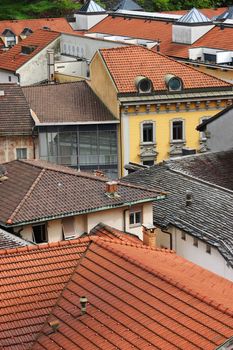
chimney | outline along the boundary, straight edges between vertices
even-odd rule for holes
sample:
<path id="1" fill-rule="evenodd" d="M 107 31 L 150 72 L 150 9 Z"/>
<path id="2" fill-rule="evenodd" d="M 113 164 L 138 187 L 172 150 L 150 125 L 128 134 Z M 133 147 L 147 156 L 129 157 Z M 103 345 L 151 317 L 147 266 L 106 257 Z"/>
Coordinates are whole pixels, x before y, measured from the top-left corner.
<path id="1" fill-rule="evenodd" d="M 193 205 L 192 204 L 193 199 L 193 195 L 192 192 L 187 190 L 186 193 L 186 207 L 189 206 Z"/>
<path id="2" fill-rule="evenodd" d="M 150 224 L 143 224 L 142 226 L 143 240 L 143 244 L 149 246 L 151 248 L 156 248 L 156 238 L 157 234 L 155 230 L 156 230 L 156 227 L 154 225 Z"/>
<path id="3" fill-rule="evenodd" d="M 54 57 L 54 50 L 52 49 L 48 49 L 47 52 L 48 71 L 48 81 L 49 83 L 53 83 L 54 81 L 55 66 Z"/>
<path id="4" fill-rule="evenodd" d="M 80 299 L 81 309 L 81 313 L 83 316 L 86 312 L 86 308 L 88 300 L 86 296 L 81 296 Z"/>
<path id="5" fill-rule="evenodd" d="M 110 195 L 114 195 L 117 191 L 117 182 L 115 181 L 109 181 L 111 182 L 106 182 L 106 194 Z"/>
<path id="6" fill-rule="evenodd" d="M 100 170 L 96 169 L 98 170 L 94 170 L 93 172 L 95 176 L 100 177 L 104 177 L 104 172 Z"/>

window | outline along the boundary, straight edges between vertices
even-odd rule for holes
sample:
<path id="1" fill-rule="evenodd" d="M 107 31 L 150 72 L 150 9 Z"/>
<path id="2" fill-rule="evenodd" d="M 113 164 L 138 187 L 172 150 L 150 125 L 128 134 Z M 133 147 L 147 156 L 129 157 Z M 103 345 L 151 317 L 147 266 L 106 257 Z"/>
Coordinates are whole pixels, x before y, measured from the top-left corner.
<path id="1" fill-rule="evenodd" d="M 182 240 L 186 240 L 186 233 L 185 232 L 181 232 L 181 238 Z"/>
<path id="2" fill-rule="evenodd" d="M 200 132 L 200 139 L 201 141 L 205 141 L 206 140 L 206 136 L 205 132 Z M 200 123 L 201 123 L 209 119 L 208 117 L 204 117 L 200 119 Z"/>
<path id="3" fill-rule="evenodd" d="M 136 209 L 138 210 L 134 209 L 136 210 L 130 212 L 129 217 L 129 223 L 131 227 L 133 226 L 137 227 L 135 226 L 140 226 L 142 222 L 142 210 L 140 209 Z"/>
<path id="4" fill-rule="evenodd" d="M 143 165 L 152 166 L 154 165 L 154 160 L 145 160 L 147 161 L 143 161 Z"/>
<path id="5" fill-rule="evenodd" d="M 46 224 L 41 224 L 43 225 L 36 225 L 32 227 L 33 229 L 33 241 L 37 243 L 41 243 L 46 242 L 48 241 L 47 236 L 47 229 Z"/>
<path id="6" fill-rule="evenodd" d="M 10 76 L 8 76 L 8 81 L 11 82 L 12 81 L 12 77 Z"/>
<path id="7" fill-rule="evenodd" d="M 141 124 L 141 143 L 155 143 L 155 123 L 152 121 L 143 121 Z"/>
<path id="8" fill-rule="evenodd" d="M 17 148 L 16 151 L 16 159 L 27 159 L 27 148 Z"/>
<path id="9" fill-rule="evenodd" d="M 193 239 L 193 246 L 198 247 L 198 240 L 195 236 Z"/>
<path id="10" fill-rule="evenodd" d="M 181 120 L 175 120 L 177 121 L 172 121 L 172 125 L 171 136 L 173 141 L 183 141 L 184 139 L 184 138 L 183 121 Z"/>
<path id="11" fill-rule="evenodd" d="M 211 246 L 208 244 L 206 244 L 206 253 L 211 254 Z"/>

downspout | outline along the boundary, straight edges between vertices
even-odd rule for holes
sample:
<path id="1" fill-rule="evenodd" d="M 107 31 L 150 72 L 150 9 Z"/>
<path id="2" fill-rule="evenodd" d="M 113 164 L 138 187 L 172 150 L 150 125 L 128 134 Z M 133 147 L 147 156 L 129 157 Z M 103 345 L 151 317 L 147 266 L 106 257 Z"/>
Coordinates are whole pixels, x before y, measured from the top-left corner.
<path id="1" fill-rule="evenodd" d="M 33 126 L 32 129 L 32 134 L 33 148 L 33 159 L 36 159 L 36 153 L 35 138 L 35 130 L 36 126 Z"/>
<path id="2" fill-rule="evenodd" d="M 169 235 L 170 237 L 170 248 L 168 249 L 172 250 L 173 248 L 172 238 L 172 234 L 169 232 L 163 229 L 161 229 L 162 232 Z"/>
<path id="3" fill-rule="evenodd" d="M 126 232 L 126 212 L 128 211 L 128 207 L 127 209 L 124 209 L 123 212 L 123 232 Z"/>

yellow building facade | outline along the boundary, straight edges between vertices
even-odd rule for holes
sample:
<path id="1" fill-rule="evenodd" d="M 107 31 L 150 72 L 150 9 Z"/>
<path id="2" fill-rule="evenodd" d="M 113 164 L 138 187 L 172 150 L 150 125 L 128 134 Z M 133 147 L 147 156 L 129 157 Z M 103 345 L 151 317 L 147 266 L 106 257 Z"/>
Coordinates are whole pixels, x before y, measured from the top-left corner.
<path id="1" fill-rule="evenodd" d="M 126 92 L 122 93 L 119 77 L 124 80 L 124 75 L 114 75 L 112 67 L 99 51 L 94 57 L 90 65 L 91 87 L 115 116 L 120 119 L 119 132 L 119 151 L 120 175 L 124 175 L 124 166 L 130 162 L 139 163 L 146 165 L 152 165 L 157 162 L 187 153 L 191 150 L 198 152 L 206 152 L 205 135 L 196 131 L 196 126 L 206 118 L 211 117 L 233 102 L 233 95 L 232 86 L 228 85 L 220 87 L 193 89 L 181 89 L 178 91 L 164 91 L 160 93 L 156 93 L 153 88 L 151 92 L 148 90 L 145 94 L 142 90 L 137 93 Z M 170 76 L 174 83 L 183 84 L 182 76 L 172 75 L 172 67 L 168 70 L 166 76 Z M 153 86 L 156 82 L 142 74 L 141 79 L 144 84 L 149 83 Z M 194 68 L 190 68 L 190 79 L 192 79 L 191 74 Z M 136 73 L 135 78 L 139 75 Z M 118 68 L 114 68 L 116 72 Z"/>

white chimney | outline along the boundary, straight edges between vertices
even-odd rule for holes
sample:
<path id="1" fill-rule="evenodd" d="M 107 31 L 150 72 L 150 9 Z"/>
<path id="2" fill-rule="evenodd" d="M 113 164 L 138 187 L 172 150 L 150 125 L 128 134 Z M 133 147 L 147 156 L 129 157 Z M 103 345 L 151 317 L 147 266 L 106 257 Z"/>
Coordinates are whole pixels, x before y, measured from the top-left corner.
<path id="1" fill-rule="evenodd" d="M 52 83 L 53 81 L 54 83 L 55 64 L 54 59 L 54 50 L 52 49 L 48 49 L 47 52 L 48 71 L 48 82 Z"/>

